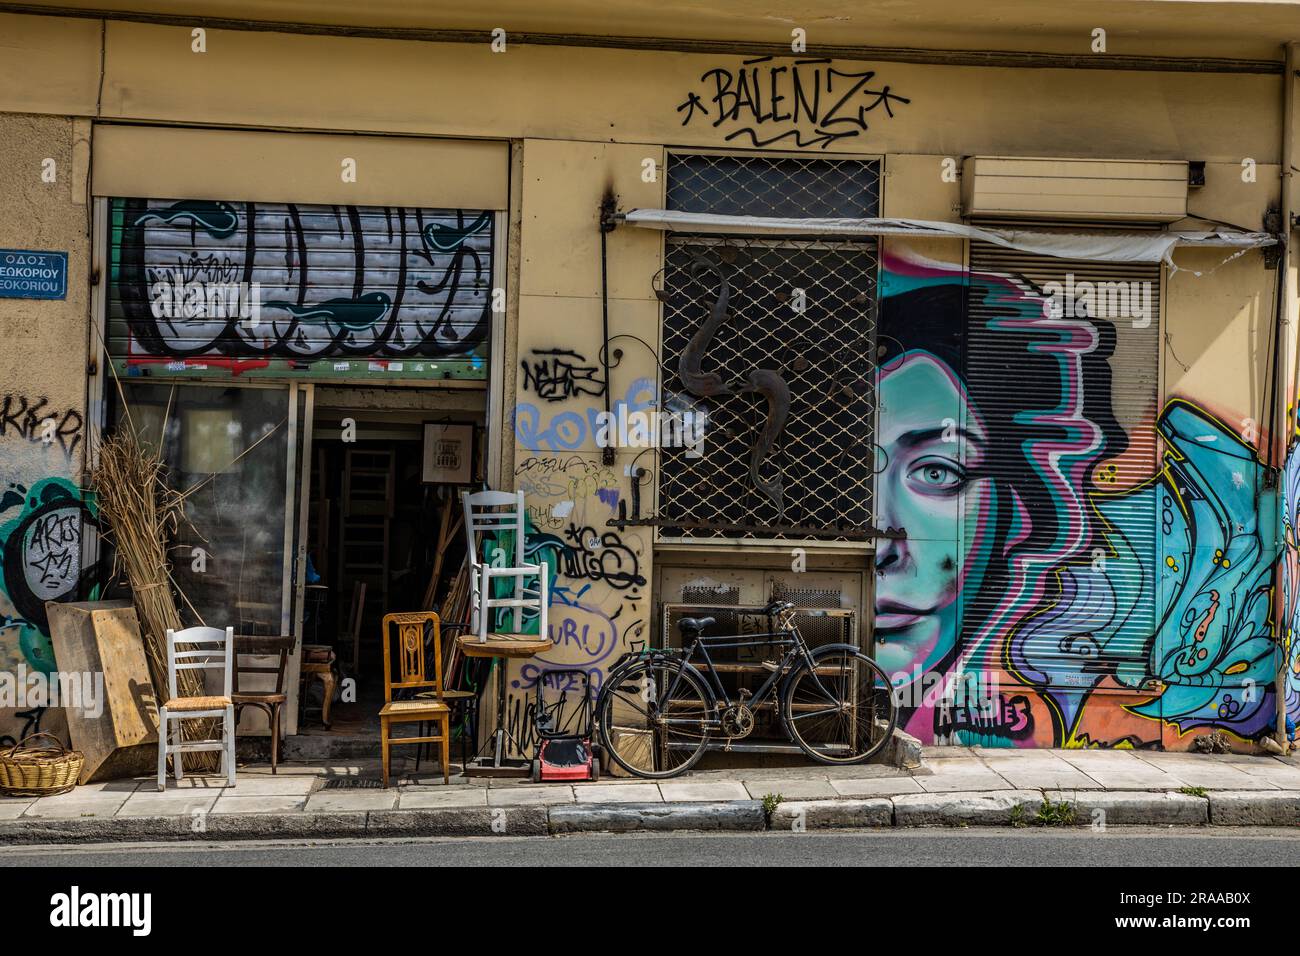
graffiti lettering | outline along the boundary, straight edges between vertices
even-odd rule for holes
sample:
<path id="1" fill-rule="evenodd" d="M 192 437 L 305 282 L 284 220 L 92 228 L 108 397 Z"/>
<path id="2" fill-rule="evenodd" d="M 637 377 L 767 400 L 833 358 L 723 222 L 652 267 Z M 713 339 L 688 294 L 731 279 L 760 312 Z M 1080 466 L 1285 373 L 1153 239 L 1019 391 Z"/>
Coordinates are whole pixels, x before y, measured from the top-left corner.
<path id="1" fill-rule="evenodd" d="M 17 712 L 14 716 L 23 722 L 21 728 L 16 735 L 0 735 L 0 747 L 12 747 L 30 735 L 41 732 L 41 722 L 48 708 L 42 707 L 37 707 L 29 710 Z"/>
<path id="2" fill-rule="evenodd" d="M 89 584 L 90 572 L 81 565 L 81 543 L 83 522 L 95 520 L 75 487 L 63 478 L 40 480 L 30 488 L 13 483 L 0 499 L 0 596 L 6 597 L 13 612 L 0 616 L 0 631 L 9 639 L 15 639 L 22 657 L 33 670 L 46 673 L 55 667 L 45 602 L 76 600 Z"/>
<path id="3" fill-rule="evenodd" d="M 528 495 L 576 501 L 594 494 L 607 504 L 611 498 L 616 505 L 619 496 L 618 480 L 613 471 L 597 462 L 574 455 L 567 458 L 551 458 L 529 457 L 516 467 L 516 485 Z"/>
<path id="4" fill-rule="evenodd" d="M 802 59 L 781 65 L 770 56 L 744 61 L 739 68 L 717 67 L 706 71 L 699 77 L 704 91 L 688 91 L 686 98 L 677 108 L 685 127 L 701 116 L 716 129 L 728 123 L 741 127 L 726 134 L 725 141 L 747 137 L 750 146 L 760 147 L 787 140 L 799 147 L 819 146 L 824 149 L 838 140 L 859 136 L 869 130 L 868 115 L 879 109 L 889 118 L 894 118 L 894 106 L 910 103 L 910 99 L 893 92 L 889 84 L 874 84 L 876 71 L 851 72 L 835 68 L 828 59 Z"/>
<path id="5" fill-rule="evenodd" d="M 600 535 L 591 527 L 579 528 L 571 524 L 565 533 L 571 545 L 565 552 L 565 575 L 571 578 L 602 581 L 617 590 L 625 590 L 632 587 L 645 585 L 645 579 L 639 572 L 639 563 L 636 553 L 625 545 L 617 533 L 610 530 Z"/>
<path id="6" fill-rule="evenodd" d="M 523 372 L 525 389 L 531 388 L 539 397 L 548 402 L 558 402 L 582 395 L 601 396 L 605 391 L 605 382 L 598 377 L 599 367 L 585 364 L 587 359 L 577 352 L 563 349 L 533 350 L 531 360 L 522 360 L 520 364 Z"/>
<path id="7" fill-rule="evenodd" d="M 49 441 L 58 445 L 65 455 L 72 456 L 81 442 L 83 422 L 81 414 L 75 409 L 60 410 L 50 405 L 48 398 L 29 399 L 21 395 L 5 394 L 0 401 L 0 438 L 15 437 L 34 443 Z"/>
<path id="8" fill-rule="evenodd" d="M 36 517 L 31 524 L 24 542 L 24 563 L 27 580 L 33 591 L 50 595 L 50 600 L 67 593 L 75 585 L 79 570 L 81 531 L 81 513 L 79 507 L 73 506 Z"/>
<path id="9" fill-rule="evenodd" d="M 1029 708 L 1028 698 L 1022 695 L 1011 697 L 999 694 L 997 704 L 990 701 L 962 703 L 954 703 L 950 698 L 942 698 L 938 703 L 935 719 L 935 732 L 937 738 L 952 740 L 958 731 L 968 731 L 1010 740 L 1027 739 L 1032 736 L 1034 723 Z"/>
<path id="10" fill-rule="evenodd" d="M 562 412 L 545 421 L 539 406 L 528 403 L 521 403 L 516 406 L 514 414 L 514 427 L 517 440 L 522 447 L 532 451 L 573 451 L 589 441 L 594 443 L 601 430 L 603 411 L 593 408 L 587 409 L 585 416 L 576 412 Z M 626 418 L 628 414 L 653 407 L 658 402 L 655 380 L 648 378 L 639 378 L 630 385 L 624 398 L 615 403 L 614 415 Z"/>
<path id="11" fill-rule="evenodd" d="M 125 321 L 133 361 L 208 356 L 304 358 L 358 355 L 393 357 L 475 356 L 479 372 L 489 323 L 493 244 L 491 212 L 438 211 L 397 207 L 348 207 L 187 201 L 169 204 L 127 199 L 114 204 L 123 227 L 114 251 L 121 260 L 111 299 L 120 310 L 113 318 Z M 210 309 L 187 297 L 175 303 L 176 291 L 206 287 L 254 289 L 260 297 L 260 322 L 242 321 L 258 307 L 236 296 L 235 308 Z M 315 290 L 333 290 L 336 294 L 321 298 Z"/>

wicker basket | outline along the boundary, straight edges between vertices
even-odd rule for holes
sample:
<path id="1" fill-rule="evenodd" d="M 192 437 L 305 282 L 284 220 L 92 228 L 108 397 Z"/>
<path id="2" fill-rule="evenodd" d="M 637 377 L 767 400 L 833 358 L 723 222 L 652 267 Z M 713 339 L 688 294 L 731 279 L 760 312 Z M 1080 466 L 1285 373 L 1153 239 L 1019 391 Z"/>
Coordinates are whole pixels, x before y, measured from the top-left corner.
<path id="1" fill-rule="evenodd" d="M 84 764 L 84 753 L 64 748 L 59 738 L 47 733 L 37 733 L 28 736 L 7 751 L 0 753 L 0 793 L 9 796 L 45 796 L 67 792 L 75 787 Z M 58 749 L 27 747 L 27 742 L 43 737 L 54 741 Z"/>

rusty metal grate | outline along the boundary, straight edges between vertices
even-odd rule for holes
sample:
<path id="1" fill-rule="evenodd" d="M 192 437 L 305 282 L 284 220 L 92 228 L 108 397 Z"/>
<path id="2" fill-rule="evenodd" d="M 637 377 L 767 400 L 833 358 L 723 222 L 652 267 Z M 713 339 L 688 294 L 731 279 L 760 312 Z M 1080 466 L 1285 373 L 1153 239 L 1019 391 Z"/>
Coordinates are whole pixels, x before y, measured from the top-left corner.
<path id="1" fill-rule="evenodd" d="M 382 789 L 382 782 L 379 778 L 367 777 L 339 777 L 327 779 L 320 789 L 325 790 L 364 789 Z"/>
<path id="2" fill-rule="evenodd" d="M 772 599 L 792 602 L 798 608 L 831 608 L 841 606 L 843 602 L 842 590 L 838 589 L 791 587 L 780 581 L 775 581 L 772 590 Z"/>
<path id="3" fill-rule="evenodd" d="M 738 605 L 740 601 L 740 588 L 733 586 L 720 585 L 716 587 L 698 585 L 688 585 L 680 588 L 680 601 L 685 604 L 714 605 Z"/>
<path id="4" fill-rule="evenodd" d="M 660 457 L 658 517 L 664 521 L 711 522 L 754 527 L 753 533 L 664 527 L 667 537 L 785 537 L 763 530 L 773 524 L 812 526 L 827 531 L 814 537 L 835 539 L 838 532 L 863 531 L 871 526 L 875 447 L 874 443 L 877 246 L 873 240 L 801 240 L 733 237 L 675 236 L 667 241 L 663 289 L 663 368 L 664 408 L 704 410 L 707 417 L 702 456 L 681 448 L 664 448 Z M 713 264 L 727 279 L 731 292 L 726 316 L 704 351 L 702 371 L 718 373 L 726 383 L 743 383 L 755 369 L 776 371 L 789 389 L 789 416 L 770 453 L 762 456 L 754 482 L 751 456 L 769 422 L 768 397 L 754 391 L 702 398 L 688 392 L 678 374 L 679 358 L 708 317 L 722 286 L 716 272 L 697 267 L 702 260 Z M 780 488 L 780 501 L 769 489 Z"/>
<path id="5" fill-rule="evenodd" d="M 677 623 L 682 617 L 713 616 L 716 623 L 706 632 L 713 636 L 767 633 L 769 624 L 761 605 L 730 606 L 721 604 L 664 603 L 662 607 L 661 632 L 664 647 L 681 646 Z M 811 648 L 833 643 L 857 643 L 857 611 L 852 609 L 807 607 L 796 609 L 794 620 Z M 763 659 L 765 653 L 761 644 L 758 648 L 717 649 L 713 652 L 719 660 Z"/>

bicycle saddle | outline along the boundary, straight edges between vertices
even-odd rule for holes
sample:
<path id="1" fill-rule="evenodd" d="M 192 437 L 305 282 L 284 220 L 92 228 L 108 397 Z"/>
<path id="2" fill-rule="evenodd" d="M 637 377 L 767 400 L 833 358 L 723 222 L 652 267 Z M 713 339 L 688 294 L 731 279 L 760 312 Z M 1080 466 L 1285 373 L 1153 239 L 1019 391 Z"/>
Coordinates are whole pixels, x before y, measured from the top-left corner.
<path id="1" fill-rule="evenodd" d="M 677 624 L 679 631 L 683 634 L 697 634 L 706 628 L 711 626 L 716 623 L 716 618 L 707 616 L 698 618 L 681 618 Z"/>

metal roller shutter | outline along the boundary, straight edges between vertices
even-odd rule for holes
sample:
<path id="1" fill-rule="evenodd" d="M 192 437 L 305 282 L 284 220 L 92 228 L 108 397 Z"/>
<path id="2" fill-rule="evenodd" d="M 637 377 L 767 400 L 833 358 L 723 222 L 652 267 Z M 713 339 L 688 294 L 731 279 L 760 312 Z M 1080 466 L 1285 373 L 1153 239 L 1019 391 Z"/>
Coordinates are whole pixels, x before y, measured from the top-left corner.
<path id="1" fill-rule="evenodd" d="M 132 198 L 110 200 L 111 275 L 108 296 L 108 350 L 122 374 L 261 375 L 303 378 L 484 379 L 492 302 L 494 213 L 486 210 L 438 210 L 393 206 L 355 206 Z"/>
<path id="2" fill-rule="evenodd" d="M 967 321 L 966 376 L 972 404 L 989 436 L 986 461 L 972 472 L 989 479 L 986 499 L 970 498 L 962 518 L 963 552 L 971 563 L 991 540 L 987 569 L 974 588 L 968 569 L 962 597 L 962 640 L 968 668 L 1000 670 L 1041 688 L 1091 687 L 1103 675 L 1146 659 L 1147 644 L 1156 627 L 1157 606 L 1142 570 L 1157 565 L 1159 524 L 1154 495 L 1125 494 L 1150 479 L 1157 461 L 1160 270 L 1159 265 L 1082 262 L 1035 256 L 974 242 L 971 247 Z M 1057 323 L 1042 323 L 1033 299 L 1058 290 L 1050 283 L 1061 283 Z"/>

